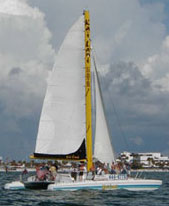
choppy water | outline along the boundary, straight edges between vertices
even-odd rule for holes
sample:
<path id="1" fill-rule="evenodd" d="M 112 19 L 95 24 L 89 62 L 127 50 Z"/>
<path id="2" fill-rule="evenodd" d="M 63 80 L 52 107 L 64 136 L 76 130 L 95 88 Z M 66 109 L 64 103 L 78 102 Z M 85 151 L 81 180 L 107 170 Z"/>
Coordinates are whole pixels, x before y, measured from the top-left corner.
<path id="1" fill-rule="evenodd" d="M 163 180 L 163 185 L 159 190 L 147 192 L 133 192 L 124 190 L 102 191 L 74 191 L 70 192 L 66 191 L 60 191 L 56 192 L 52 191 L 33 191 L 29 190 L 15 191 L 7 191 L 3 189 L 4 184 L 11 181 L 18 179 L 18 173 L 0 173 L 0 206 L 10 205 L 21 206 L 25 205 L 28 206 L 46 206 L 50 205 L 51 206 L 55 205 L 60 206 L 80 206 L 78 205 L 87 206 L 108 206 L 106 205 L 116 206 L 169 206 L 169 173 L 145 173 L 142 175 L 152 179 L 154 178 Z"/>

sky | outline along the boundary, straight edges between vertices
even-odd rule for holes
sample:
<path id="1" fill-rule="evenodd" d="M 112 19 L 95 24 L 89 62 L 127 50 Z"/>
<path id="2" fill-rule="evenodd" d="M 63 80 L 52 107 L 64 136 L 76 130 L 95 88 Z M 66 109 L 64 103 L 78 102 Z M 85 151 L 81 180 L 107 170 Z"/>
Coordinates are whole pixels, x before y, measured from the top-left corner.
<path id="1" fill-rule="evenodd" d="M 0 157 L 12 159 L 28 159 L 28 156 L 34 152 L 39 120 L 48 78 L 53 66 L 57 52 L 68 30 L 71 26 L 82 13 L 84 8 L 89 9 L 91 17 L 91 33 L 92 43 L 95 51 L 105 106 L 114 148 L 117 153 L 124 151 L 137 152 L 160 152 L 165 155 L 169 155 L 169 38 L 169 7 L 168 0 L 68 0 L 0 0 Z"/>

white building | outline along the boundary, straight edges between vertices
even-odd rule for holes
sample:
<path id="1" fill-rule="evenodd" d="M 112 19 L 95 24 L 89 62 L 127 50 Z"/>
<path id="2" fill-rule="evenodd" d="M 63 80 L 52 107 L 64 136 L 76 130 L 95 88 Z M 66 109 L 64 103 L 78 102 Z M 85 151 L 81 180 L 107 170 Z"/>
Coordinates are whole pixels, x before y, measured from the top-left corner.
<path id="1" fill-rule="evenodd" d="M 149 162 L 151 161 L 154 162 L 152 161 L 157 162 L 169 161 L 169 157 L 161 155 L 161 153 L 138 153 L 138 154 L 140 157 L 140 162 L 141 160 L 144 164 L 144 161 L 149 161 Z"/>
<path id="2" fill-rule="evenodd" d="M 155 167 L 160 164 L 166 165 L 169 166 L 169 157 L 161 155 L 161 153 L 154 153 L 156 152 L 148 153 L 134 153 L 126 152 L 126 151 L 120 154 L 120 159 L 129 163 L 133 163 L 131 162 L 136 161 L 141 164 L 142 164 L 143 167 Z"/>

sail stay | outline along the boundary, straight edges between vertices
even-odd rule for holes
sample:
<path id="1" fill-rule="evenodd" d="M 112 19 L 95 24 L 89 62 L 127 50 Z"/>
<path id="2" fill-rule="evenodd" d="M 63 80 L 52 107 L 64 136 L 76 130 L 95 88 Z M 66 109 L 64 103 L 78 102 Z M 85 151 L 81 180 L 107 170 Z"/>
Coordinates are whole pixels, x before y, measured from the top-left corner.
<path id="1" fill-rule="evenodd" d="M 74 160 L 79 160 L 86 159 L 86 147 L 85 149 L 86 141 L 86 126 L 85 93 L 85 80 L 84 49 L 84 18 L 82 15 L 78 20 L 71 28 L 68 33 L 63 42 L 56 58 L 55 64 L 50 78 L 49 78 L 46 95 L 44 101 L 40 121 L 34 156 L 34 158 L 40 158 Z"/>
<path id="2" fill-rule="evenodd" d="M 94 69 L 95 89 L 96 114 L 95 138 L 94 151 L 94 157 L 98 159 L 100 161 L 107 164 L 111 165 L 111 163 L 115 161 L 115 157 L 113 149 L 111 142 L 110 135 L 106 118 L 105 113 L 102 95 L 100 86 L 98 74 L 96 66 L 95 59 L 93 58 Z"/>

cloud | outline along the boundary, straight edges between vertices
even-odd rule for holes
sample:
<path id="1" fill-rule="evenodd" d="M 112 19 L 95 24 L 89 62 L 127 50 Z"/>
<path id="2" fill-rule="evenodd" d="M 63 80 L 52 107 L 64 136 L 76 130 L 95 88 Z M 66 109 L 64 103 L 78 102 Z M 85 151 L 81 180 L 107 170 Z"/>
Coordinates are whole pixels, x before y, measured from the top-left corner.
<path id="1" fill-rule="evenodd" d="M 54 51 L 51 46 L 49 40 L 50 42 L 51 35 L 45 24 L 44 15 L 40 13 L 39 9 L 33 9 L 26 4 L 26 1 L 15 0 L 15 1 L 6 0 L 4 1 L 0 1 L 2 8 L 7 8 L 2 12 L 4 13 L 0 12 L 0 42 L 1 46 L 0 51 L 1 60 L 0 65 L 0 89 L 2 94 L 1 99 L 2 104 L 6 106 L 6 112 L 15 114 L 19 117 L 24 116 L 28 114 L 26 111 L 31 100 L 32 107 L 34 105 L 33 101 L 37 98 L 42 98 L 46 84 L 46 76 L 48 75 L 48 71 L 51 70 L 53 64 L 54 58 Z M 9 109 L 11 106 L 11 102 L 14 101 L 13 95 L 16 95 L 15 102 L 13 102 L 11 109 Z M 35 99 L 32 99 L 31 97 L 35 96 Z M 31 110 L 30 113 L 31 116 Z"/>
<path id="2" fill-rule="evenodd" d="M 15 158 L 25 157 L 33 151 L 38 126 L 38 122 L 46 86 L 46 80 L 53 65 L 55 52 L 52 47 L 58 50 L 61 43 L 69 28 L 82 12 L 87 4 L 90 11 L 91 17 L 92 42 L 97 53 L 97 60 L 102 63 L 106 64 L 104 74 L 100 75 L 108 120 L 109 120 L 116 151 L 126 149 L 124 145 L 124 136 L 122 139 L 119 125 L 122 128 L 127 140 L 129 140 L 131 150 L 137 146 L 143 151 L 158 150 L 164 151 L 166 143 L 168 139 L 169 96 L 168 91 L 168 39 L 164 22 L 165 10 L 163 2 L 147 4 L 141 4 L 139 0 L 124 0 L 110 0 L 104 1 L 92 0 L 94 1 L 73 0 L 69 1 L 65 0 L 59 1 L 53 0 L 49 1 L 43 0 L 0 0 L 0 100 L 0 122 L 1 140 L 0 151 L 6 156 L 9 154 Z M 142 138 L 142 144 L 138 145 L 130 141 L 130 137 Z M 14 145 L 8 143 L 12 141 L 18 142 Z M 144 144 L 146 141 L 152 144 Z"/>
<path id="3" fill-rule="evenodd" d="M 5 14 L 17 16 L 27 16 L 37 18 L 37 17 L 41 17 L 44 15 L 36 8 L 34 8 L 34 9 L 28 6 L 27 1 L 28 0 L 21 0 L 23 1 L 17 0 L 0 0 L 0 12 L 1 14 Z"/>
<path id="4" fill-rule="evenodd" d="M 25 0 L 0 0 L 0 58 L 0 114 L 1 112 L 0 119 L 1 124 L 0 127 L 2 138 L 0 149 L 5 154 L 7 154 L 9 149 L 9 143 L 15 135 L 17 141 L 18 138 L 18 144 L 13 145 L 13 149 L 10 148 L 13 157 L 17 156 L 17 148 L 20 142 L 22 142 L 23 148 L 21 146 L 21 152 L 24 157 L 27 151 L 31 152 L 32 148 L 32 144 L 24 144 L 28 141 L 24 126 L 20 123 L 27 120 L 27 124 L 31 125 L 29 121 L 33 121 L 36 125 L 37 117 L 38 119 L 46 87 L 46 79 L 49 72 L 52 68 L 54 61 L 55 52 L 50 44 L 51 34 L 46 25 L 43 13 L 39 11 L 39 9 L 30 7 Z M 29 142 L 33 141 L 33 137 L 29 137 L 30 141 Z M 8 141 L 4 140 L 8 138 Z"/>
<path id="5" fill-rule="evenodd" d="M 13 76 L 18 75 L 22 72 L 22 69 L 18 68 L 20 67 L 16 67 L 10 70 L 12 71 L 9 72 L 9 76 Z"/>
<path id="6" fill-rule="evenodd" d="M 123 0 L 105 0 L 107 2 L 95 0 L 85 0 L 87 1 L 79 0 L 64 1 L 51 0 L 50 3 L 44 0 L 39 1 L 33 0 L 29 0 L 30 4 L 38 6 L 41 10 L 45 12 L 48 26 L 53 34 L 52 41 L 57 50 L 70 26 L 82 13 L 84 8 L 89 8 L 91 19 L 91 35 L 93 44 L 96 49 L 99 59 L 103 64 L 112 62 L 112 60 L 117 62 L 120 60 L 127 61 L 142 62 L 147 57 L 152 55 L 157 52 L 162 42 L 166 35 L 166 28 L 163 22 L 165 15 L 165 10 L 163 2 L 147 4 L 141 4 L 139 0 L 125 0 L 125 5 Z"/>
<path id="7" fill-rule="evenodd" d="M 168 91 L 162 91 L 157 88 L 155 90 L 152 81 L 147 78 L 140 72 L 140 68 L 132 62 L 119 62 L 117 63 L 112 63 L 103 74 L 100 71 L 100 79 L 108 121 L 110 126 L 110 130 L 113 138 L 112 142 L 113 142 L 116 151 L 124 150 L 124 149 L 132 151 L 136 149 L 135 144 L 138 146 L 136 150 L 143 151 L 159 151 L 160 148 L 163 148 L 168 138 L 168 131 L 169 111 L 169 95 Z M 143 141 L 139 143 L 139 138 L 134 139 L 133 137 L 131 140 L 131 136 L 136 137 L 141 137 Z M 147 144 L 143 144 L 144 141 Z"/>
<path id="8" fill-rule="evenodd" d="M 118 62 L 119 60 L 128 61 L 132 61 L 136 63 L 142 62 L 148 56 L 155 53 L 158 49 L 161 43 L 165 36 L 165 27 L 162 21 L 164 14 L 164 8 L 163 4 L 152 4 L 151 7 L 146 5 L 142 5 L 137 1 L 127 1 L 125 5 L 123 1 L 116 1 L 110 2 L 110 1 L 103 7 L 107 10 L 105 13 L 99 16 L 101 10 L 94 11 L 95 18 L 93 26 L 94 28 L 94 43 L 99 57 L 102 62 L 105 63 L 112 61 L 112 60 Z M 159 17 L 159 19 L 155 19 L 155 15 Z M 99 26 L 100 22 L 102 24 Z"/>
<path id="9" fill-rule="evenodd" d="M 77 18 L 81 15 L 84 8 L 88 7 L 90 11 L 91 19 L 92 44 L 96 51 L 98 59 L 102 64 L 109 64 L 112 62 L 120 62 L 118 61 L 133 62 L 138 66 L 143 75 L 153 81 L 154 87 L 161 87 L 161 90 L 169 89 L 167 84 L 169 76 L 167 71 L 168 65 L 168 51 L 166 51 L 167 29 L 166 25 L 164 23 L 166 19 L 165 1 L 158 1 L 154 2 L 134 0 L 126 0 L 124 5 L 124 0 L 117 0 L 113 1 L 109 0 L 105 2 L 96 0 L 90 1 L 76 0 L 72 0 L 68 2 L 64 0 L 62 1 L 57 1 L 51 0 L 50 3 L 43 0 L 39 3 L 38 1 L 30 0 L 30 4 L 34 5 L 38 5 L 40 9 L 44 11 L 46 14 L 47 23 L 53 34 L 52 39 L 53 45 L 58 49 L 66 33 L 75 20 Z M 163 76 L 158 78 L 159 73 Z"/>
<path id="10" fill-rule="evenodd" d="M 159 49 L 159 51 L 152 56 L 148 57 L 143 65 L 142 64 L 141 70 L 144 75 L 148 78 L 152 80 L 153 82 L 154 87 L 159 87 L 157 88 L 163 91 L 167 90 L 168 92 L 169 90 L 169 83 L 168 85 L 169 77 L 169 73 L 168 69 L 169 65 L 169 36 L 166 36 Z"/>

